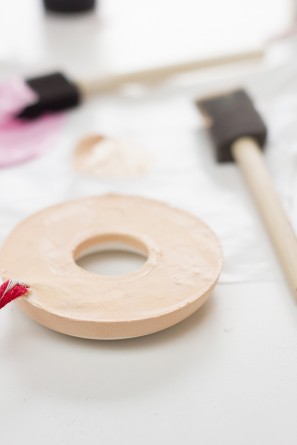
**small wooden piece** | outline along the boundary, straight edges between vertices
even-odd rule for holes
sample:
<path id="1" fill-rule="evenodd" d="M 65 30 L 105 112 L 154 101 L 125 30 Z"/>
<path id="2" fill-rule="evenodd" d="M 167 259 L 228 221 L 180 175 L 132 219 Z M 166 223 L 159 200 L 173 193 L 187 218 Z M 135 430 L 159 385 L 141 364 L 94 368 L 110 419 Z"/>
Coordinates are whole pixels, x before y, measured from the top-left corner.
<path id="1" fill-rule="evenodd" d="M 6 240 L 0 252 L 0 270 L 3 278 L 16 278 L 25 282 L 30 286 L 30 296 L 17 301 L 25 313 L 44 326 L 69 335 L 97 339 L 117 339 L 141 336 L 162 330 L 179 322 L 193 313 L 206 301 L 217 281 L 222 265 L 222 257 L 220 245 L 215 235 L 205 224 L 192 215 L 159 202 L 139 197 L 108 195 L 72 201 L 46 209 L 31 216 L 18 225 Z M 122 275 L 110 276 L 91 273 L 79 267 L 74 260 L 89 252 L 104 247 L 109 249 L 113 243 L 123 244 L 131 250 L 141 253 L 148 258 L 144 265 L 134 272 Z"/>

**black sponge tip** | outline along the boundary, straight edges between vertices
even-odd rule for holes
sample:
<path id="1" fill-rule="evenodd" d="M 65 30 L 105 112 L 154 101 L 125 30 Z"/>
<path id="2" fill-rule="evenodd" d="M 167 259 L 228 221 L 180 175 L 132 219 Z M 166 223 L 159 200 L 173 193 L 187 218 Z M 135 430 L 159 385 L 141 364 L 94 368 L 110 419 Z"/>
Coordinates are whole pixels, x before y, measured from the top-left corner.
<path id="1" fill-rule="evenodd" d="M 241 89 L 220 96 L 198 100 L 196 104 L 206 119 L 209 124 L 209 130 L 215 146 L 217 158 L 218 162 L 228 162 L 233 161 L 231 149 L 232 144 L 237 140 L 243 137 L 250 137 L 256 140 L 259 146 L 263 149 L 267 136 L 267 129 L 261 117 L 255 108 L 252 101 L 245 91 Z"/>
<path id="2" fill-rule="evenodd" d="M 81 101 L 80 92 L 77 86 L 63 75 L 62 73 L 58 72 L 26 80 L 26 82 L 31 89 L 37 94 L 38 98 L 37 102 L 34 103 L 23 109 L 21 113 L 17 117 L 24 119 L 33 119 L 47 112 L 57 112 L 77 106 Z"/>
<path id="3" fill-rule="evenodd" d="M 95 0 L 43 0 L 46 9 L 53 12 L 64 13 L 77 13 L 89 11 L 95 8 Z"/>

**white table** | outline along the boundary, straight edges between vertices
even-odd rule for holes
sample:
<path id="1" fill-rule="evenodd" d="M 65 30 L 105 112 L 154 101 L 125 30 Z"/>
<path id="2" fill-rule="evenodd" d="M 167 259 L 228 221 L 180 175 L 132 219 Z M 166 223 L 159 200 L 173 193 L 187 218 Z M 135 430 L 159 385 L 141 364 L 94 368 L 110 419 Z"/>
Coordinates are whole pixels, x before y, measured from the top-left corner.
<path id="1" fill-rule="evenodd" d="M 48 331 L 29 320 L 13 307 L 6 310 L 5 316 L 1 315 L 0 353 L 1 393 L 1 436 L 7 445 L 20 443 L 45 444 L 59 443 L 158 444 L 168 443 L 173 444 L 249 444 L 294 445 L 296 441 L 295 407 L 297 394 L 296 379 L 297 354 L 296 349 L 297 310 L 284 284 L 262 284 L 219 285 L 213 296 L 205 306 L 188 320 L 164 332 L 146 337 L 124 341 L 100 342 L 75 339 Z"/>
<path id="2" fill-rule="evenodd" d="M 49 331 L 26 318 L 13 303 L 0 313 L 0 442 L 6 445 L 25 444 L 123 444 L 127 445 L 150 444 L 255 445 L 296 445 L 296 415 L 295 411 L 297 395 L 296 375 L 297 363 L 296 337 L 297 329 L 297 308 L 279 270 L 276 281 L 219 284 L 210 300 L 194 315 L 177 326 L 151 336 L 123 341 L 101 342 L 82 340 L 65 336 Z M 5 60 L 11 63 L 7 70 L 18 69 L 18 64 L 38 66 L 39 47 L 37 43 L 34 52 L 17 50 L 4 59 L 3 71 L 7 65 Z M 266 253 L 268 262 L 275 263 L 273 253 L 268 249 Z M 20 52 L 28 56 L 21 59 Z"/>

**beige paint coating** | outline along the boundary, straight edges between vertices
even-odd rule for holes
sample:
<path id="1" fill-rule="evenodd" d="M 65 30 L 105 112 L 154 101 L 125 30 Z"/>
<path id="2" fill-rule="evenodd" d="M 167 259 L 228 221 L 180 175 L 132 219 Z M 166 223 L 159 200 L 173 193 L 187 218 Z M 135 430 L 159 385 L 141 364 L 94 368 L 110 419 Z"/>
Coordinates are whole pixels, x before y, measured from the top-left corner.
<path id="1" fill-rule="evenodd" d="M 148 153 L 142 148 L 130 142 L 126 142 L 98 134 L 91 134 L 81 139 L 76 146 L 73 156 L 73 166 L 76 171 L 93 177 L 102 178 L 134 178 L 143 176 L 148 173 L 152 165 L 152 160 Z"/>
<path id="2" fill-rule="evenodd" d="M 164 329 L 177 323 L 193 313 L 207 299 L 217 280 L 222 266 L 222 254 L 220 245 L 214 233 L 202 222 L 191 214 L 178 210 L 160 202 L 133 196 L 106 195 L 67 202 L 36 213 L 19 224 L 6 240 L 0 252 L 0 270 L 3 278 L 16 278 L 29 284 L 32 291 L 29 297 L 19 300 L 19 304 L 25 313 L 41 324 L 59 332 L 75 336 L 97 339 L 118 339 L 144 335 Z M 123 244 L 147 256 L 147 261 L 137 271 L 123 275 L 108 276 L 91 273 L 79 267 L 74 260 L 95 246 L 112 242 Z"/>

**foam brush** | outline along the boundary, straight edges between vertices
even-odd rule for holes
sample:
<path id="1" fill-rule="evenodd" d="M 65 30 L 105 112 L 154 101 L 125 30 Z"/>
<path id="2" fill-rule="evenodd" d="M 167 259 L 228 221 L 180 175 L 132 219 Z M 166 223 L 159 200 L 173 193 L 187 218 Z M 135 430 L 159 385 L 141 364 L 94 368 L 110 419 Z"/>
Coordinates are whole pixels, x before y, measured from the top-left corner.
<path id="1" fill-rule="evenodd" d="M 267 128 L 262 118 L 256 109 L 252 100 L 244 90 L 238 90 L 217 96 L 200 99 L 196 102 L 199 109 L 205 117 L 215 149 L 218 162 L 236 162 L 244 176 L 275 249 L 286 276 L 295 296 L 297 296 L 297 242 L 295 234 L 286 216 L 265 162 L 263 152 L 267 137 Z M 233 236 L 240 236 L 239 232 Z"/>
<path id="2" fill-rule="evenodd" d="M 29 119 L 35 118 L 44 113 L 49 112 L 56 112 L 71 108 L 78 106 L 86 99 L 91 96 L 120 88 L 127 84 L 136 83 L 152 83 L 164 80 L 170 76 L 201 69 L 214 67 L 239 62 L 257 61 L 261 59 L 264 53 L 263 49 L 258 49 L 236 54 L 210 58 L 203 60 L 194 60 L 187 62 L 164 66 L 155 67 L 138 71 L 115 74 L 86 81 L 73 80 L 63 73 L 57 72 L 27 79 L 25 81 L 27 85 L 37 97 L 37 101 L 25 107 L 19 113 L 17 117 Z"/>

